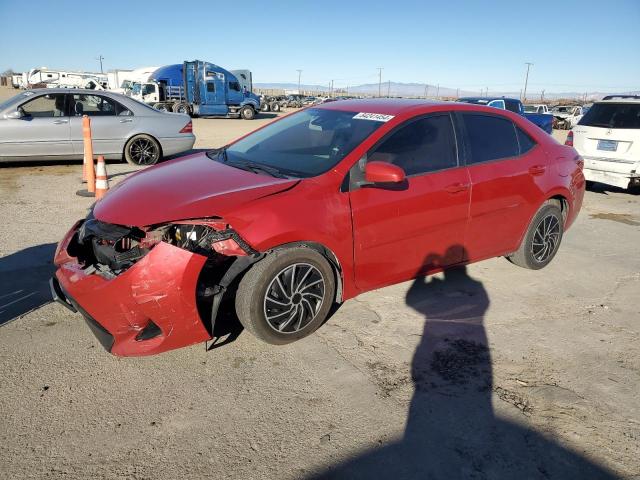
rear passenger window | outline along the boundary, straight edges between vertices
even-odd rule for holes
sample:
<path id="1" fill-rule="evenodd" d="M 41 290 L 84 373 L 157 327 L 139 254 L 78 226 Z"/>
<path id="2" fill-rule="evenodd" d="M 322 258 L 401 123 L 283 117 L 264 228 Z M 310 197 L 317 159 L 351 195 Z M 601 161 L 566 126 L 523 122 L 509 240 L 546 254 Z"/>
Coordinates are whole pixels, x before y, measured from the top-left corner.
<path id="1" fill-rule="evenodd" d="M 519 146 L 514 125 L 510 120 L 494 116 L 473 114 L 463 114 L 464 121 L 470 153 L 470 159 L 467 161 L 471 164 L 480 163 L 504 158 L 515 157 L 519 155 Z"/>
<path id="2" fill-rule="evenodd" d="M 368 161 L 381 161 L 394 164 L 402 168 L 407 175 L 413 175 L 440 170 L 457 166 L 457 156 L 455 139 L 451 119 L 447 113 L 443 115 L 430 116 L 412 122 L 396 131 L 368 155 Z"/>
<path id="3" fill-rule="evenodd" d="M 528 134 L 518 127 L 516 127 L 517 135 L 518 140 L 520 149 L 520 155 L 527 153 L 530 150 L 537 144 L 535 142 Z"/>

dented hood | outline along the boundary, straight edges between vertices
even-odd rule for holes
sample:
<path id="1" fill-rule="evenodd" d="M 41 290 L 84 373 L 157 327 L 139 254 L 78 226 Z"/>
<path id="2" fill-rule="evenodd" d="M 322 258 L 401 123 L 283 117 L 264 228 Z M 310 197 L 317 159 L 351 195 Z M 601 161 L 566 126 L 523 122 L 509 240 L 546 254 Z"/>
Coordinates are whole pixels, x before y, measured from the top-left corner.
<path id="1" fill-rule="evenodd" d="M 115 186 L 103 199 L 96 203 L 93 215 L 100 221 L 114 224 L 130 226 L 144 226 L 185 219 L 217 216 L 222 217 L 230 210 L 253 200 L 285 190 L 295 184 L 298 180 L 275 178 L 238 169 L 210 159 L 202 153 L 154 166 L 135 174 Z"/>

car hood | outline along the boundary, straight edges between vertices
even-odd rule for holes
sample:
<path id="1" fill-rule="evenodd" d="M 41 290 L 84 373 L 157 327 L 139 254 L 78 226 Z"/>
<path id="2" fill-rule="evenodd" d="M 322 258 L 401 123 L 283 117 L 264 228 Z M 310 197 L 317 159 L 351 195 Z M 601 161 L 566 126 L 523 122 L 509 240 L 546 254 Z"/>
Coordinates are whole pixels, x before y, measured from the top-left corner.
<path id="1" fill-rule="evenodd" d="M 195 155 L 173 160 L 147 169 L 137 173 L 119 183 L 101 200 L 97 202 L 94 208 L 94 217 L 102 222 L 130 226 L 144 226 L 191 218 L 222 217 L 230 210 L 251 201 L 286 190 L 295 185 L 299 180 L 277 178 L 238 169 L 210 159 L 203 152 Z"/>

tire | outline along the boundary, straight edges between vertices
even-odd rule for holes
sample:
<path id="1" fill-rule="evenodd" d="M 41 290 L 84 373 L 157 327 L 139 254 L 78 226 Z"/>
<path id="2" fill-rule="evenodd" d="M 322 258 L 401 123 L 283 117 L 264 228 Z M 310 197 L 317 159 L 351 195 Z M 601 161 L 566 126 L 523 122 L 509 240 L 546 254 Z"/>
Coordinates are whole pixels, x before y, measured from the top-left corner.
<path id="1" fill-rule="evenodd" d="M 270 110 L 270 105 L 267 103 L 263 103 L 261 106 L 261 111 L 265 112 L 269 112 Z"/>
<path id="2" fill-rule="evenodd" d="M 164 112 L 170 112 L 170 110 L 168 106 L 166 104 L 162 103 L 157 103 L 153 105 L 153 108 L 159 111 Z"/>
<path id="3" fill-rule="evenodd" d="M 252 106 L 246 105 L 240 109 L 240 114 L 241 118 L 247 120 L 251 120 L 255 118 L 255 111 Z"/>
<path id="4" fill-rule="evenodd" d="M 290 343 L 305 337 L 312 333 L 326 320 L 335 300 L 335 278 L 333 268 L 322 255 L 314 250 L 302 247 L 273 251 L 251 268 L 240 281 L 235 300 L 236 313 L 242 325 L 256 337 L 270 344 L 281 345 Z"/>
<path id="5" fill-rule="evenodd" d="M 128 140 L 125 146 L 124 153 L 125 159 L 129 164 L 141 166 L 146 166 L 156 164 L 162 157 L 161 147 L 157 140 L 150 136 L 145 134 L 141 134 L 135 136 Z"/>
<path id="6" fill-rule="evenodd" d="M 274 102 L 271 106 L 271 110 L 274 112 L 279 112 L 281 109 L 280 104 L 276 102 Z"/>
<path id="7" fill-rule="evenodd" d="M 180 113 L 190 115 L 190 109 L 189 105 L 183 102 L 179 102 L 175 104 L 174 104 L 172 109 L 174 113 Z"/>
<path id="8" fill-rule="evenodd" d="M 564 225 L 564 221 L 561 209 L 557 202 L 552 200 L 547 200 L 542 206 L 533 218 L 528 228 L 524 238 L 518 250 L 513 254 L 507 258 L 513 263 L 521 267 L 536 270 L 543 268 L 551 262 L 558 250 L 562 240 Z"/>

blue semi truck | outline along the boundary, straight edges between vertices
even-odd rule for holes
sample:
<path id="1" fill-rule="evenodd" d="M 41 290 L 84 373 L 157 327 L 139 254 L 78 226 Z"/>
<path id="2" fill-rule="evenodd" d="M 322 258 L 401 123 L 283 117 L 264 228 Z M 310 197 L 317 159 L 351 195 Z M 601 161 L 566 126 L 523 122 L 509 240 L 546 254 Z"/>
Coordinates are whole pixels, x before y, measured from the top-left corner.
<path id="1" fill-rule="evenodd" d="M 153 72 L 147 81 L 134 84 L 130 95 L 134 98 L 148 104 L 161 111 L 169 111 L 188 114 L 192 116 L 253 119 L 260 110 L 260 98 L 252 92 L 252 84 L 251 71 L 245 70 L 229 71 L 217 65 L 207 62 L 196 60 L 162 67 Z"/>
<path id="2" fill-rule="evenodd" d="M 460 102 L 490 106 L 492 107 L 511 111 L 520 115 L 526 118 L 549 134 L 552 134 L 553 122 L 553 115 L 548 114 L 526 113 L 520 100 L 511 98 L 499 97 L 465 97 L 457 99 Z"/>

